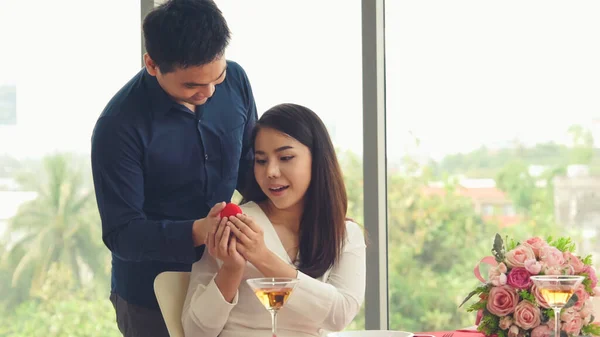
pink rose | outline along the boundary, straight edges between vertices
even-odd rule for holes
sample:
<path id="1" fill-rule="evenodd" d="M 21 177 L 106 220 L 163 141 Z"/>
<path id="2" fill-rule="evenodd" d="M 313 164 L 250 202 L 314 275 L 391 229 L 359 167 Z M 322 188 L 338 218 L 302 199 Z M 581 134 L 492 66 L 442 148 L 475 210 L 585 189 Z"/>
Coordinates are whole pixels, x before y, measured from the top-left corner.
<path id="1" fill-rule="evenodd" d="M 490 283 L 495 286 L 501 286 L 506 284 L 507 282 L 507 278 L 506 274 L 501 274 L 497 276 L 492 276 L 490 279 Z"/>
<path id="2" fill-rule="evenodd" d="M 574 293 L 577 297 L 578 299 L 576 303 L 573 307 L 578 310 L 580 310 L 583 306 L 585 302 L 590 298 L 589 293 L 585 290 L 585 286 L 581 283 L 576 289 Z"/>
<path id="3" fill-rule="evenodd" d="M 535 255 L 532 249 L 528 246 L 521 244 L 512 250 L 508 251 L 505 255 L 506 261 L 509 267 L 524 267 L 524 262 L 529 259 L 535 259 Z"/>
<path id="4" fill-rule="evenodd" d="M 583 323 L 582 319 L 579 315 L 575 315 L 572 320 L 568 321 L 562 325 L 562 330 L 563 330 L 569 334 L 575 336 L 579 336 Z"/>
<path id="5" fill-rule="evenodd" d="M 514 287 L 522 290 L 527 289 L 532 285 L 532 281 L 530 278 L 530 274 L 525 268 L 521 267 L 514 267 L 509 273 L 507 277 L 507 284 Z"/>
<path id="6" fill-rule="evenodd" d="M 523 245 L 530 247 L 536 256 L 537 257 L 539 257 L 540 251 L 542 248 L 547 246 L 548 244 L 542 239 L 538 237 L 535 237 L 527 239 Z"/>
<path id="7" fill-rule="evenodd" d="M 580 317 L 582 318 L 583 324 L 584 325 L 586 325 L 590 323 L 593 315 L 593 302 L 592 304 L 590 300 L 588 300 L 583 308 L 579 313 Z"/>
<path id="8" fill-rule="evenodd" d="M 595 288 L 597 286 L 598 282 L 597 276 L 595 270 L 596 269 L 592 266 L 585 266 L 585 267 L 582 272 L 583 274 L 587 274 L 591 282 L 591 288 Z"/>
<path id="9" fill-rule="evenodd" d="M 506 284 L 506 274 L 507 268 L 505 264 L 501 262 L 498 266 L 490 268 L 488 274 L 489 279 L 489 283 L 490 283 L 495 286 L 501 286 Z"/>
<path id="10" fill-rule="evenodd" d="M 507 268 L 505 264 L 502 262 L 497 265 L 497 266 L 489 268 L 488 277 L 491 277 L 498 276 L 502 274 L 507 272 Z"/>
<path id="11" fill-rule="evenodd" d="M 594 297 L 595 296 L 600 296 L 600 287 L 594 287 L 592 291 Z"/>
<path id="12" fill-rule="evenodd" d="M 529 259 L 524 262 L 524 266 L 525 268 L 530 274 L 535 275 L 539 274 L 542 268 L 542 264 L 535 259 Z"/>
<path id="13" fill-rule="evenodd" d="M 531 333 L 530 337 L 549 337 L 554 334 L 553 333 L 553 328 L 550 328 L 550 326 L 545 324 L 535 327 L 531 332 Z"/>
<path id="14" fill-rule="evenodd" d="M 486 307 L 489 312 L 497 316 L 505 316 L 513 312 L 519 301 L 519 296 L 514 288 L 504 285 L 505 286 L 494 287 L 490 290 Z"/>
<path id="15" fill-rule="evenodd" d="M 544 263 L 542 266 L 542 270 L 545 275 L 561 275 L 565 274 L 566 270 L 561 266 L 549 266 Z"/>
<path id="16" fill-rule="evenodd" d="M 569 307 L 571 308 L 564 309 L 561 311 L 560 316 L 561 321 L 567 322 L 573 320 L 575 316 L 579 316 L 579 315 L 573 307 Z"/>
<path id="17" fill-rule="evenodd" d="M 540 259 L 546 266 L 550 267 L 554 267 L 561 266 L 565 264 L 565 260 L 563 256 L 562 252 L 555 247 L 551 246 L 548 246 L 541 249 L 540 254 Z"/>
<path id="18" fill-rule="evenodd" d="M 519 329 L 516 325 L 512 325 L 509 329 L 508 333 L 508 337 L 518 337 L 519 335 Z"/>
<path id="19" fill-rule="evenodd" d="M 570 252 L 569 251 L 565 251 L 564 253 L 563 251 L 563 256 L 567 264 L 572 267 L 574 273 L 577 274 L 582 272 L 586 266 L 585 265 L 579 258 Z"/>
<path id="20" fill-rule="evenodd" d="M 555 325 L 555 321 L 554 316 L 553 314 L 546 324 L 553 329 L 554 329 Z M 559 318 L 559 329 L 561 329 L 562 325 L 562 323 Z"/>
<path id="21" fill-rule="evenodd" d="M 522 300 L 516 307 L 514 313 L 514 318 L 515 324 L 525 330 L 528 330 L 538 326 L 541 322 L 541 314 L 540 309 L 530 302 L 526 300 Z"/>
<path id="22" fill-rule="evenodd" d="M 505 330 L 509 329 L 512 324 L 513 324 L 513 319 L 509 316 L 505 316 L 500 319 L 499 324 L 500 329 Z"/>
<path id="23" fill-rule="evenodd" d="M 549 309 L 550 307 L 544 298 L 539 290 L 536 285 L 532 285 L 531 292 L 534 296 L 538 305 L 544 308 Z"/>

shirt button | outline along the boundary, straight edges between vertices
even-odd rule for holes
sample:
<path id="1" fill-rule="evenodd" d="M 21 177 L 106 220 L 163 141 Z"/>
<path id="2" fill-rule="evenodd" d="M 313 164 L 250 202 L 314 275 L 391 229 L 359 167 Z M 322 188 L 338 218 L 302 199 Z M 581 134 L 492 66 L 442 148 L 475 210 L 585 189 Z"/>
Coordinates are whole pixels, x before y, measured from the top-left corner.
<path id="1" fill-rule="evenodd" d="M 208 156 L 209 155 L 205 154 L 205 160 L 208 160 Z"/>

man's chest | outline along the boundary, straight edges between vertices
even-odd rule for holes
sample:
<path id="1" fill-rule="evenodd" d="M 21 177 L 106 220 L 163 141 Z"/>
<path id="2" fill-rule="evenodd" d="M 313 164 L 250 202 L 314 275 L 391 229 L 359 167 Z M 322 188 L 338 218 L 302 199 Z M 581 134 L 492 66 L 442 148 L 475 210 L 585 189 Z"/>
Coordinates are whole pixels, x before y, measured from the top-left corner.
<path id="1" fill-rule="evenodd" d="M 143 161 L 147 188 L 161 190 L 176 189 L 191 184 L 204 190 L 208 187 L 207 181 L 221 182 L 230 179 L 232 175 L 237 175 L 238 165 L 242 149 L 246 117 L 244 107 L 232 105 L 227 109 L 207 110 L 198 118 L 191 114 L 179 111 L 173 111 L 153 121 L 148 134 Z"/>

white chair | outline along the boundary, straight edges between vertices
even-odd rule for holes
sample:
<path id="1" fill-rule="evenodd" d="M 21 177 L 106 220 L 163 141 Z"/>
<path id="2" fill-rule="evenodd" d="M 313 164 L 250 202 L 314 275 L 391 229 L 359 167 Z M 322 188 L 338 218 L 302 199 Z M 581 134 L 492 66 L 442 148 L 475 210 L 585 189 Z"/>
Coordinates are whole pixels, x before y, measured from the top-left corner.
<path id="1" fill-rule="evenodd" d="M 413 337 L 414 333 L 402 331 L 380 330 L 365 330 L 363 331 L 352 331 L 334 332 L 327 335 L 329 337 Z"/>
<path id="2" fill-rule="evenodd" d="M 156 277 L 154 283 L 154 289 L 156 297 L 168 331 L 171 337 L 184 337 L 183 328 L 181 322 L 182 311 L 189 283 L 190 272 L 169 272 L 163 272 Z"/>

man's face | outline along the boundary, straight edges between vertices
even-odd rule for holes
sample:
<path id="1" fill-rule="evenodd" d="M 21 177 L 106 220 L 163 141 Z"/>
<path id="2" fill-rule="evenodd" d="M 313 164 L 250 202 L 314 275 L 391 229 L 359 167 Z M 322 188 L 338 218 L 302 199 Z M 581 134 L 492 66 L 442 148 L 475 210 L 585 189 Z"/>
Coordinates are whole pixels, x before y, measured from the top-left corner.
<path id="1" fill-rule="evenodd" d="M 172 72 L 162 73 L 147 53 L 144 57 L 146 66 L 149 73 L 157 78 L 157 80 L 163 89 L 173 100 L 194 110 L 195 106 L 204 104 L 214 93 L 217 85 L 223 82 L 226 76 L 226 61 L 225 57 L 221 57 L 205 65 L 183 68 L 177 67 Z"/>

